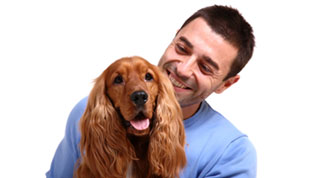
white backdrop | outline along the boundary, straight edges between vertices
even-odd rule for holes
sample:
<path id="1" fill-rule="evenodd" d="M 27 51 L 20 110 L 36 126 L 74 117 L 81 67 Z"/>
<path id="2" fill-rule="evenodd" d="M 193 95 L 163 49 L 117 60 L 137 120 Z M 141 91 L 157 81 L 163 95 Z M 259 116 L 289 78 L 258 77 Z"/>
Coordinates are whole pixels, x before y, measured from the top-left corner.
<path id="1" fill-rule="evenodd" d="M 33 0 L 25 1 L 5 0 L 0 2 L 0 129 L 0 177 L 30 177 L 34 178 L 43 177 L 49 167 L 55 151 L 64 134 L 67 117 L 73 106 L 82 98 L 88 94 L 92 86 L 92 81 L 112 62 L 120 57 L 136 55 L 145 57 L 155 65 L 184 20 L 197 10 L 208 5 L 218 4 L 236 6 L 253 27 L 257 43 L 253 58 L 241 73 L 241 80 L 230 89 L 219 95 L 214 94 L 207 99 L 211 105 L 225 116 L 243 132 L 249 135 L 257 150 L 258 158 L 258 178 L 303 177 L 316 177 L 315 168 L 316 151 L 315 110 L 315 76 L 314 66 L 316 58 L 315 51 L 315 10 L 309 1 L 236 0 L 232 1 L 193 0 L 189 1 L 177 0 L 169 1 L 165 0 L 155 1 L 144 0 L 126 1 L 121 0 L 111 1 L 79 1 L 59 0 L 51 1 Z"/>

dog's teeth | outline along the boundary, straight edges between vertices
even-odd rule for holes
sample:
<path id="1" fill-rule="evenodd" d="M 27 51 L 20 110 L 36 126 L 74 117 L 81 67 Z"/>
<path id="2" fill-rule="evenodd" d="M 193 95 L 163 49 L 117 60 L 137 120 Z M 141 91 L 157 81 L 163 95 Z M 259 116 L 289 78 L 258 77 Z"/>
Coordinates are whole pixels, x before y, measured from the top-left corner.
<path id="1" fill-rule="evenodd" d="M 169 78 L 170 80 L 176 87 L 183 88 L 183 89 L 186 88 L 185 86 L 177 81 L 172 77 L 170 76 Z"/>

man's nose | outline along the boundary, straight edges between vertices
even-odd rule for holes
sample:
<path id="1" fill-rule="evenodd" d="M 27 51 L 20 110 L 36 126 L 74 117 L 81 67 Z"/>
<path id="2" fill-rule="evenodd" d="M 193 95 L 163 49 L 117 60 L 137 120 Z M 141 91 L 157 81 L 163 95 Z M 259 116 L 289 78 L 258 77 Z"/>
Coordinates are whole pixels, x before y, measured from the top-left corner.
<path id="1" fill-rule="evenodd" d="M 197 64 L 197 58 L 194 56 L 190 56 L 190 57 L 184 60 L 183 60 L 178 64 L 177 69 L 177 74 L 180 76 L 178 77 L 183 77 L 188 78 L 193 75 L 195 69 Z"/>

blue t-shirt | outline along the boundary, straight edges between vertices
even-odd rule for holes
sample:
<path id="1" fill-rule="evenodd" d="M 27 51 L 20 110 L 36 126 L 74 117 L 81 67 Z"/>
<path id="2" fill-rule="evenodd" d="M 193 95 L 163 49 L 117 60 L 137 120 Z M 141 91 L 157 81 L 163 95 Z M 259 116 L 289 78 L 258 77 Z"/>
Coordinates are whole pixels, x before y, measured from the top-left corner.
<path id="1" fill-rule="evenodd" d="M 183 178 L 256 178 L 256 153 L 255 149 L 249 140 L 247 136 L 238 131 L 227 119 L 210 107 L 206 101 L 203 101 L 197 113 L 184 121 L 186 136 L 186 143 L 185 150 L 187 158 L 187 164 L 180 177 Z M 68 119 L 66 129 L 65 136 L 58 147 L 52 162 L 50 170 L 46 174 L 47 178 L 72 178 L 75 164 L 80 155 L 79 144 L 80 140 L 79 121 L 84 112 L 87 102 L 87 96 L 77 104 L 71 112 Z"/>

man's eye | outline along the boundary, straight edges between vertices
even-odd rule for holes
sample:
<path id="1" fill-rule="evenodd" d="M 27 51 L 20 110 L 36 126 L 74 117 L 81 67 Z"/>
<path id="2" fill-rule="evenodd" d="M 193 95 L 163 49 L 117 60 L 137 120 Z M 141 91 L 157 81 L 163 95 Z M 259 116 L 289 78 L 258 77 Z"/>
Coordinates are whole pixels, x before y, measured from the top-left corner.
<path id="1" fill-rule="evenodd" d="M 208 66 L 204 64 L 200 64 L 200 67 L 203 72 L 208 74 L 212 74 L 213 73 L 211 68 Z"/>
<path id="2" fill-rule="evenodd" d="M 121 75 L 119 75 L 115 77 L 114 82 L 116 84 L 121 84 L 123 81 L 123 79 Z"/>
<path id="3" fill-rule="evenodd" d="M 184 49 L 186 48 L 179 44 L 176 44 L 176 49 L 178 53 L 183 54 L 187 54 L 188 53 L 186 49 Z"/>

